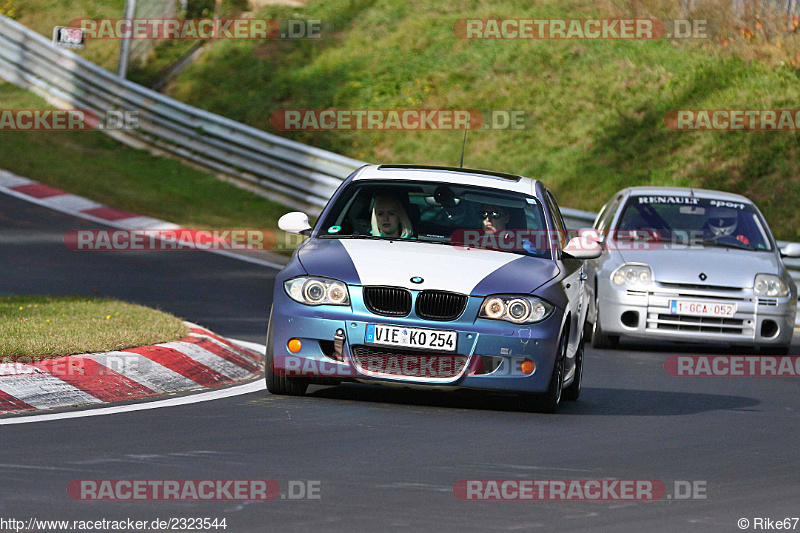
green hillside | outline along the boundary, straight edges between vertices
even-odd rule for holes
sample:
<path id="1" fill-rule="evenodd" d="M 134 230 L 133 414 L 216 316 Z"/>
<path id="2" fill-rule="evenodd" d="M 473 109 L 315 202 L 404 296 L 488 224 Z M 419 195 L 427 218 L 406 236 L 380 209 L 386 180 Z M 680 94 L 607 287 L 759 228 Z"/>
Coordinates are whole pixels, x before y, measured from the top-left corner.
<path id="1" fill-rule="evenodd" d="M 746 194 L 758 202 L 779 236 L 797 238 L 800 214 L 795 205 L 800 196 L 800 156 L 797 132 L 677 132 L 665 128 L 664 115 L 672 109 L 746 109 L 795 108 L 800 100 L 800 72 L 790 59 L 798 46 L 795 33 L 763 37 L 756 28 L 754 36 L 733 28 L 705 40 L 684 41 L 664 40 L 465 40 L 454 35 L 453 24 L 461 18 L 544 18 L 634 16 L 676 17 L 676 13 L 642 10 L 632 11 L 627 2 L 606 3 L 548 0 L 535 3 L 507 0 L 443 2 L 392 0 L 340 0 L 309 3 L 306 8 L 271 6 L 257 14 L 264 17 L 320 19 L 326 29 L 321 40 L 217 42 L 168 89 L 168 93 L 183 101 L 291 138 L 369 162 L 458 164 L 461 142 L 460 133 L 436 131 L 359 131 L 277 132 L 269 120 L 278 109 L 445 109 L 524 110 L 528 118 L 525 130 L 475 131 L 467 139 L 466 165 L 539 177 L 555 189 L 562 205 L 595 210 L 616 190 L 624 186 L 650 184 L 717 188 Z"/>

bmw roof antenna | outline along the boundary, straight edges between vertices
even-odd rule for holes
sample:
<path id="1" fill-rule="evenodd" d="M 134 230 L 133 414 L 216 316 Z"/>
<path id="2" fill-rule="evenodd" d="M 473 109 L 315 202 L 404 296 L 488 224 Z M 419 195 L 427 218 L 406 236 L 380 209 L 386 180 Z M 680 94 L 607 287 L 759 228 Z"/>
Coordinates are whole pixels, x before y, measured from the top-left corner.
<path id="1" fill-rule="evenodd" d="M 693 198 L 694 198 L 694 194 L 693 187 L 690 187 L 690 197 Z"/>
<path id="2" fill-rule="evenodd" d="M 469 127 L 469 118 L 467 118 L 467 124 L 465 128 L 464 136 L 462 144 L 462 150 L 460 164 L 460 168 L 463 168 L 463 164 L 464 156 L 467 131 Z"/>

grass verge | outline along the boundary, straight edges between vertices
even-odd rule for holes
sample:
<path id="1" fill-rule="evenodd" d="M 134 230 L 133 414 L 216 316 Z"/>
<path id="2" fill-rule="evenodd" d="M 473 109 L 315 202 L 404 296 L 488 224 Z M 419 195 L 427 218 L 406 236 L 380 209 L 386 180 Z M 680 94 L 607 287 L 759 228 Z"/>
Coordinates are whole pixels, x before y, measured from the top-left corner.
<path id="1" fill-rule="evenodd" d="M 25 358 L 36 360 L 75 354 L 109 351 L 173 341 L 189 334 L 188 327 L 179 319 L 167 313 L 142 306 L 106 298 L 30 296 L 0 297 L 0 358 L 13 361 Z"/>

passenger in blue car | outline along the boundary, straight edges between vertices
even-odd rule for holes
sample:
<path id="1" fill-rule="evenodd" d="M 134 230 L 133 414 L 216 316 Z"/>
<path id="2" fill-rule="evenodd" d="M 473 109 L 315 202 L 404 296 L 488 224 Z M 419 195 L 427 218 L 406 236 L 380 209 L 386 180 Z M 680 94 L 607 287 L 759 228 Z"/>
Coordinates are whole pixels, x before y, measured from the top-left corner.
<path id="1" fill-rule="evenodd" d="M 411 222 L 401 202 L 394 197 L 382 195 L 378 195 L 373 198 L 371 211 L 371 235 L 375 236 L 400 238 L 404 239 L 413 237 L 413 230 Z"/>

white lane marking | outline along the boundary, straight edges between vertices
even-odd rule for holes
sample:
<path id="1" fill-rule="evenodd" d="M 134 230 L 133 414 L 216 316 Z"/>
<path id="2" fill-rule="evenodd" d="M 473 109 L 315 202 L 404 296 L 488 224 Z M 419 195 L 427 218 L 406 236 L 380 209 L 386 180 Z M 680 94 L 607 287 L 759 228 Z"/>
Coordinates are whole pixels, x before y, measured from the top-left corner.
<path id="1" fill-rule="evenodd" d="M 94 354 L 87 357 L 136 382 L 157 392 L 173 392 L 193 389 L 200 387 L 197 383 L 166 367 L 157 363 L 142 355 L 129 352 L 113 351 L 100 354 Z"/>
<path id="2" fill-rule="evenodd" d="M 0 425 L 7 425 L 49 421 L 108 415 L 191 404 L 237 396 L 265 390 L 265 383 L 263 379 L 259 379 L 252 382 L 219 390 L 193 394 L 184 397 L 153 401 L 144 403 L 92 409 L 81 411 L 20 416 L 16 416 L 8 418 L 0 418 Z"/>
<path id="3" fill-rule="evenodd" d="M 252 257 L 245 255 L 241 255 L 230 251 L 222 250 L 203 250 L 205 251 L 226 257 L 228 257 L 242 261 L 264 266 L 278 270 L 282 270 L 285 265 L 272 262 Z"/>
<path id="4" fill-rule="evenodd" d="M 64 468 L 60 467 L 38 466 L 28 465 L 12 464 L 0 463 L 0 468 L 18 470 L 16 469 L 31 470 L 61 471 L 80 471 L 83 469 L 77 468 Z"/>
<path id="5" fill-rule="evenodd" d="M 0 377 L 0 390 L 38 409 L 44 409 L 94 403 L 102 403 L 102 401 L 47 373 L 28 373 L 19 375 Z"/>
<path id="6" fill-rule="evenodd" d="M 264 355 L 266 354 L 266 345 L 232 338 L 226 338 L 230 341 L 243 347 Z"/>

